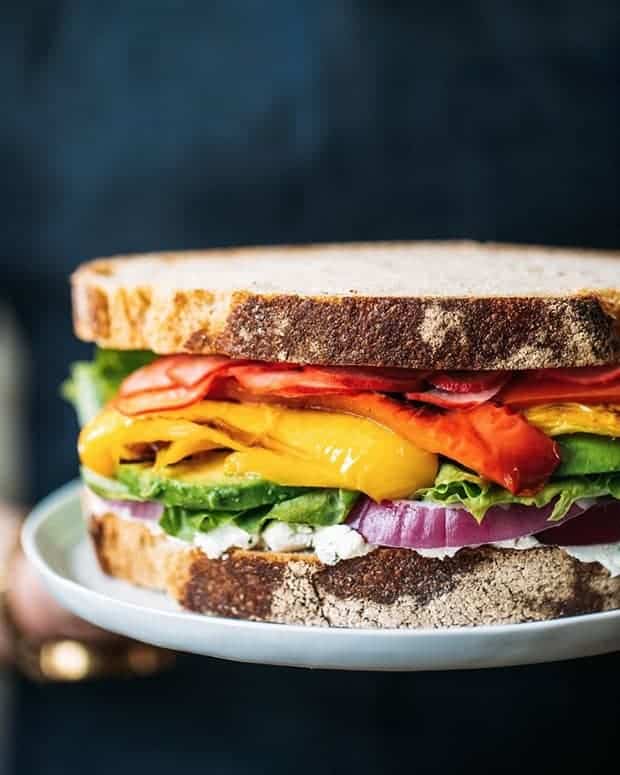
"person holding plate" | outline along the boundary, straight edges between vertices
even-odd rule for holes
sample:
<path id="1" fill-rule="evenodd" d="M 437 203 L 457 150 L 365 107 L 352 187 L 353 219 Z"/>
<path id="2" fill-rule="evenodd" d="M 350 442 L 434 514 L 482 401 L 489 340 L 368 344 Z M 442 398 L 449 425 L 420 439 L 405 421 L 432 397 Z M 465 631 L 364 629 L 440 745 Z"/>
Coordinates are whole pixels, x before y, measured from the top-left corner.
<path id="1" fill-rule="evenodd" d="M 526 11 L 504 2 L 480 7 L 454 2 L 431 8 L 399 2 L 194 2 L 113 8 L 101 3 L 4 3 L 0 15 L 0 85 L 3 98 L 0 195 L 4 224 L 0 232 L 0 302 L 13 314 L 14 326 L 2 317 L 1 331 L 17 328 L 21 343 L 1 355 L 0 424 L 1 574 L 4 589 L 0 647 L 5 666 L 0 716 L 5 772 L 54 775 L 194 772 L 227 773 L 402 772 L 403 767 L 428 772 L 519 772 L 524 768 L 602 770 L 616 739 L 615 693 L 605 691 L 620 667 L 618 654 L 567 663 L 488 671 L 395 674 L 310 671 L 225 662 L 146 650 L 77 621 L 49 599 L 16 547 L 18 521 L 35 501 L 77 475 L 74 411 L 58 395 L 69 363 L 90 353 L 72 337 L 67 276 L 83 259 L 123 252 L 233 245 L 443 237 L 618 247 L 615 166 L 617 155 L 617 9 L 613 4 L 545 3 Z"/>

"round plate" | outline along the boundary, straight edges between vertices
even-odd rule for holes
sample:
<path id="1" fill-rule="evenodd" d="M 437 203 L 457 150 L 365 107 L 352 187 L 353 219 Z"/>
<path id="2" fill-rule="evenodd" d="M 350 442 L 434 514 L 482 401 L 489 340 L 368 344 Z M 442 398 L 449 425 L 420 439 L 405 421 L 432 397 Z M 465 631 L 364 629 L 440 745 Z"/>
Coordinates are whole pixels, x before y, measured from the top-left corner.
<path id="1" fill-rule="evenodd" d="M 390 630 L 329 628 L 261 623 L 195 614 L 183 610 L 166 595 L 138 588 L 108 577 L 101 572 L 87 536 L 79 505 L 80 482 L 73 482 L 55 492 L 38 505 L 27 520 L 23 530 L 23 545 L 26 553 L 38 570 L 52 595 L 65 607 L 93 624 L 147 643 L 175 650 L 241 661 L 291 666 L 360 670 L 436 670 L 493 667 L 552 661 L 605 653 L 620 649 L 620 610 L 534 623 L 439 629 Z"/>

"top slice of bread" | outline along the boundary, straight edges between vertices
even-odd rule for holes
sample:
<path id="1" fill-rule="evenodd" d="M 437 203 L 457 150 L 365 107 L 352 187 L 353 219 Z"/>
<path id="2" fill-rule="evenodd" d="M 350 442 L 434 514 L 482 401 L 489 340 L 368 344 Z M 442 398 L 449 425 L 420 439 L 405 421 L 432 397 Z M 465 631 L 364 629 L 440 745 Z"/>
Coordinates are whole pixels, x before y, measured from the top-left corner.
<path id="1" fill-rule="evenodd" d="M 182 352 L 227 354 L 231 357 L 313 364 L 386 366 L 431 369 L 513 369 L 599 365 L 620 361 L 620 254 L 585 250 L 461 242 L 419 242 L 267 247 L 121 256 L 84 263 L 72 276 L 74 326 L 78 337 L 111 349 L 149 349 L 161 354 Z"/>

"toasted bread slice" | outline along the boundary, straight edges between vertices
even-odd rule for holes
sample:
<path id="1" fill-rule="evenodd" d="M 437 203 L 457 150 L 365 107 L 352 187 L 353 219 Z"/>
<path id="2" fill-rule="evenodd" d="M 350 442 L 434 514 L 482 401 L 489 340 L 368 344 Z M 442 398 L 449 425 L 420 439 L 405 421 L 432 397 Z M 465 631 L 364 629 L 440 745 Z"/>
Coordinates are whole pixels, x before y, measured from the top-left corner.
<path id="1" fill-rule="evenodd" d="M 395 628 L 404 627 L 437 627 L 526 622 L 620 608 L 620 577 L 614 578 L 598 563 L 581 563 L 553 546 L 518 551 L 488 547 L 461 550 L 452 559 L 427 559 L 410 550 L 380 548 L 364 556 L 325 567 L 314 555 L 235 550 L 219 560 L 209 560 L 201 550 L 149 530 L 146 525 L 110 514 L 90 518 L 90 531 L 102 569 L 109 574 L 141 586 L 170 593 L 184 608 L 201 613 L 272 622 L 326 626 Z"/>
<path id="2" fill-rule="evenodd" d="M 82 265 L 72 277 L 74 326 L 78 337 L 105 347 L 123 349 L 149 349 L 161 354 L 181 352 L 225 354 L 237 358 L 329 365 L 361 365 L 437 369 L 511 369 L 590 366 L 614 362 L 620 357 L 620 253 L 457 242 L 422 242 L 328 245 L 222 250 L 101 259 Z"/>

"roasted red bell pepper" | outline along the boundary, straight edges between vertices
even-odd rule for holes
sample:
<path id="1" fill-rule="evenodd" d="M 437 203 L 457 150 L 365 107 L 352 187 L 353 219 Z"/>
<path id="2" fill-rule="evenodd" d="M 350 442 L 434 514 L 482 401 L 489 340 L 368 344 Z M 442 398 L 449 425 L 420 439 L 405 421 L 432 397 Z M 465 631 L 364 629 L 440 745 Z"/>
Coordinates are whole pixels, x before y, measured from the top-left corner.
<path id="1" fill-rule="evenodd" d="M 541 486 L 559 463 L 559 456 L 554 442 L 532 426 L 519 414 L 504 406 L 487 403 L 465 409 L 454 409 L 444 412 L 404 403 L 369 390 L 402 391 L 420 386 L 420 375 L 413 372 L 402 374 L 384 370 L 288 367 L 275 364 L 240 363 L 221 357 L 179 355 L 161 358 L 131 375 L 123 384 L 114 405 L 122 414 L 133 415 L 188 406 L 209 396 L 225 397 L 228 388 L 231 398 L 243 397 L 244 392 L 256 400 L 265 398 L 305 406 L 342 411 L 369 418 L 393 430 L 422 448 L 454 460 L 514 492 L 532 491 Z M 562 390 L 566 383 L 557 383 Z"/>
<path id="2" fill-rule="evenodd" d="M 346 412 L 371 419 L 391 429 L 425 450 L 439 454 L 456 461 L 515 493 L 533 492 L 540 488 L 559 464 L 560 458 L 556 444 L 547 436 L 532 426 L 518 413 L 508 408 L 488 403 L 469 409 L 457 409 L 443 413 L 423 407 L 418 408 L 375 393 L 360 393 L 351 395 L 319 396 L 308 398 L 304 404 L 311 407 Z"/>
<path id="3" fill-rule="evenodd" d="M 565 382 L 571 382 L 586 385 L 597 385 L 610 383 L 620 380 L 620 364 L 603 366 L 572 368 L 544 369 L 539 370 L 534 373 L 540 376 Z"/>
<path id="4" fill-rule="evenodd" d="M 574 382 L 552 378 L 543 374 L 528 373 L 512 380 L 497 396 L 498 401 L 511 407 L 522 408 L 535 405 L 566 402 L 577 402 L 587 404 L 620 403 L 620 378 L 616 378 L 615 381 L 587 383 L 582 380 Z"/>

